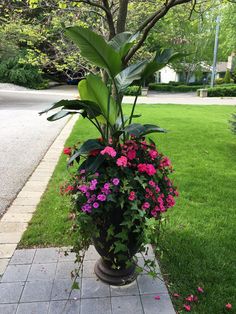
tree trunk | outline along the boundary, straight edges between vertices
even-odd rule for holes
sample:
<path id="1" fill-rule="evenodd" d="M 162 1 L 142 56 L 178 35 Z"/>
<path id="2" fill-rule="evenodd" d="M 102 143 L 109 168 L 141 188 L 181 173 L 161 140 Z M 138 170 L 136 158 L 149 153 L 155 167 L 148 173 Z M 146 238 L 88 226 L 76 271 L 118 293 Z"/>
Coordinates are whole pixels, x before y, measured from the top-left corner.
<path id="1" fill-rule="evenodd" d="M 119 3 L 119 10 L 118 15 L 116 29 L 118 34 L 119 33 L 124 32 L 126 28 L 125 26 L 126 26 L 127 13 L 128 5 L 128 0 L 120 0 Z"/>

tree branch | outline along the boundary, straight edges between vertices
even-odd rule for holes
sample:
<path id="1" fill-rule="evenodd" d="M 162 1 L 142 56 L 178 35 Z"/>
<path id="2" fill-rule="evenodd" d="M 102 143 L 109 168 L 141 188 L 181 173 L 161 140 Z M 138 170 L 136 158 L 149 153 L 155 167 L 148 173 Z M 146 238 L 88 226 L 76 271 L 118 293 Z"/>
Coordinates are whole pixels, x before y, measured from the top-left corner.
<path id="1" fill-rule="evenodd" d="M 125 31 L 125 27 L 127 15 L 128 5 L 128 0 L 119 0 L 119 10 L 118 14 L 117 23 L 116 27 L 117 33 L 120 33 Z"/>
<path id="2" fill-rule="evenodd" d="M 191 0 L 169 0 L 171 1 L 166 1 L 166 3 L 157 11 L 152 15 L 139 27 L 137 31 L 143 31 L 143 33 L 140 39 L 136 45 L 131 49 L 127 55 L 124 60 L 124 64 L 127 64 L 134 54 L 139 50 L 146 39 L 150 31 L 154 26 L 157 22 L 159 20 L 164 16 L 165 16 L 170 9 L 175 6 L 178 5 L 185 3 L 191 2 Z"/>
<path id="3" fill-rule="evenodd" d="M 104 5 L 94 2 L 90 0 L 69 0 L 69 4 L 71 2 L 82 3 L 87 4 L 91 6 L 97 7 L 101 9 L 107 13 L 109 13 L 109 9 L 108 11 L 107 9 Z"/>
<path id="4" fill-rule="evenodd" d="M 112 15 L 108 0 L 103 0 L 103 5 L 106 9 L 106 16 L 109 29 L 109 40 L 115 36 L 116 34 L 115 26 L 114 24 L 113 15 Z"/>

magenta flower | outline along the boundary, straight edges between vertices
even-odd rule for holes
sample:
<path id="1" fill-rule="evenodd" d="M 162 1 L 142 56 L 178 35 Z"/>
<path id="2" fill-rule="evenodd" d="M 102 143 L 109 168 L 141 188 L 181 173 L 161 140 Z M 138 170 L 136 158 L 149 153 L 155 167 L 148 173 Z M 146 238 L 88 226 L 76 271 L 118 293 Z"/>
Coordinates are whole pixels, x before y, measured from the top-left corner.
<path id="1" fill-rule="evenodd" d="M 125 156 L 121 156 L 121 157 L 117 159 L 116 163 L 119 167 L 120 166 L 126 167 L 127 165 L 127 158 Z"/>
<path id="2" fill-rule="evenodd" d="M 146 173 L 151 176 L 155 174 L 156 172 L 156 171 L 155 167 L 151 164 L 147 164 L 146 167 Z"/>
<path id="3" fill-rule="evenodd" d="M 113 180 L 112 178 L 112 182 L 115 186 L 119 185 L 120 181 L 118 178 L 114 178 Z"/>
<path id="4" fill-rule="evenodd" d="M 156 300 L 160 300 L 160 296 L 158 295 L 153 298 Z"/>
<path id="5" fill-rule="evenodd" d="M 86 185 L 82 185 L 78 188 L 82 193 L 86 193 L 88 191 L 88 187 Z"/>
<path id="6" fill-rule="evenodd" d="M 150 203 L 149 202 L 145 202 L 142 206 L 142 209 L 146 209 L 150 208 Z"/>
<path id="7" fill-rule="evenodd" d="M 99 207 L 99 203 L 98 202 L 94 202 L 93 205 L 94 208 L 98 208 Z"/>
<path id="8" fill-rule="evenodd" d="M 155 187 L 156 185 L 154 181 L 152 180 L 151 180 L 148 182 L 150 186 Z"/>
<path id="9" fill-rule="evenodd" d="M 115 157 L 116 155 L 116 151 L 114 150 L 115 149 L 109 146 L 107 146 L 100 152 L 102 155 L 107 154 L 112 157 Z"/>
<path id="10" fill-rule="evenodd" d="M 150 155 L 151 159 L 155 159 L 158 155 L 158 152 L 156 150 L 152 150 L 152 148 L 149 152 L 149 157 Z"/>
<path id="11" fill-rule="evenodd" d="M 106 200 L 106 196 L 103 194 L 99 194 L 97 197 L 97 199 L 101 201 L 105 201 Z"/>
<path id="12" fill-rule="evenodd" d="M 132 160 L 136 158 L 136 151 L 134 150 L 130 150 L 129 152 L 128 150 L 127 157 L 129 160 Z"/>
<path id="13" fill-rule="evenodd" d="M 110 186 L 110 183 L 105 183 L 103 187 L 104 187 L 105 190 L 109 190 Z"/>

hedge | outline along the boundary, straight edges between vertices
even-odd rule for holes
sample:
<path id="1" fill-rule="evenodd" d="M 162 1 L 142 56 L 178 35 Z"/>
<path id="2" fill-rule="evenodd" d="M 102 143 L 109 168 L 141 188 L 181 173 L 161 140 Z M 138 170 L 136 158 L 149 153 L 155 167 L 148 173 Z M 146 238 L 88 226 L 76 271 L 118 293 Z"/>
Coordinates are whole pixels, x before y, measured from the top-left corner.
<path id="1" fill-rule="evenodd" d="M 201 88 L 204 88 L 204 86 L 200 85 L 195 85 L 191 86 L 187 85 L 179 85 L 175 86 L 168 84 L 162 84 L 150 83 L 149 85 L 149 89 L 151 90 L 160 91 L 177 92 L 187 92 L 196 91 Z"/>
<path id="2" fill-rule="evenodd" d="M 136 96 L 137 92 L 138 92 L 139 86 L 137 86 L 133 85 L 135 86 L 130 86 L 126 88 L 125 93 L 126 96 Z M 140 91 L 138 95 L 142 94 L 141 93 Z"/>
<path id="3" fill-rule="evenodd" d="M 224 86 L 218 87 L 208 88 L 208 97 L 222 97 L 226 96 L 231 97 L 236 97 L 236 83 L 235 86 L 227 86 L 229 87 Z"/>

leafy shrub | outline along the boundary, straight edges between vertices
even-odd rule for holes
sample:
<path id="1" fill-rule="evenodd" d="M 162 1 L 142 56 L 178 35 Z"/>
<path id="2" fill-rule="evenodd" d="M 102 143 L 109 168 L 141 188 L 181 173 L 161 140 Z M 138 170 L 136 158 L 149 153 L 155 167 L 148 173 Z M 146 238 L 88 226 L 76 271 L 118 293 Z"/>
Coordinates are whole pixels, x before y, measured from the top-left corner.
<path id="1" fill-rule="evenodd" d="M 7 83 L 12 83 L 17 85 L 24 86 L 29 88 L 40 89 L 46 88 L 48 85 L 48 81 L 44 79 L 38 68 L 29 64 L 25 64 L 19 63 L 19 57 L 12 57 L 2 61 L 0 65 L 0 82 Z"/>
<path id="2" fill-rule="evenodd" d="M 222 97 L 226 96 L 231 97 L 236 97 L 236 85 L 231 85 L 227 86 L 228 85 L 224 86 L 209 88 L 208 91 L 208 97 Z"/>
<path id="3" fill-rule="evenodd" d="M 150 90 L 160 91 L 177 92 L 187 92 L 196 91 L 200 88 L 203 88 L 203 86 L 201 85 L 190 86 L 186 85 L 181 85 L 175 86 L 167 84 L 168 85 L 163 84 L 159 84 L 151 83 L 149 86 Z"/>
<path id="4" fill-rule="evenodd" d="M 215 78 L 215 83 L 218 85 L 224 84 L 224 78 L 217 78 L 216 80 Z"/>
<path id="5" fill-rule="evenodd" d="M 224 77 L 224 83 L 230 83 L 231 81 L 231 75 L 229 69 L 227 69 Z"/>
<path id="6" fill-rule="evenodd" d="M 128 96 L 136 96 L 139 88 L 139 86 L 134 86 L 136 85 L 127 87 L 124 94 Z M 139 95 L 141 94 L 141 90 L 138 94 Z"/>

